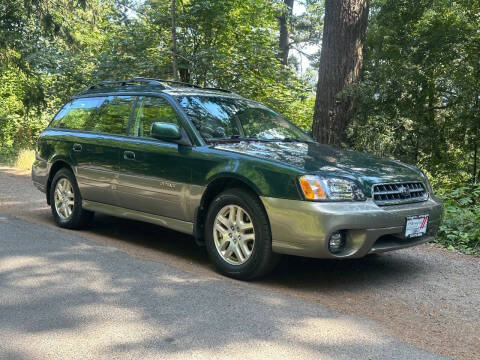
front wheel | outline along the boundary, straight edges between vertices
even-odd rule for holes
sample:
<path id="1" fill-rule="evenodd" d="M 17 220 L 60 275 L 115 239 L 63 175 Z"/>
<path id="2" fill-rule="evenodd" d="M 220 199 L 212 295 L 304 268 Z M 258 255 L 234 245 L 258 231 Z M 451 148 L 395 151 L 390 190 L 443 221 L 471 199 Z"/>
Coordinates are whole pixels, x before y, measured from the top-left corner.
<path id="1" fill-rule="evenodd" d="M 266 213 L 258 198 L 253 194 L 241 189 L 230 189 L 218 195 L 213 201 L 207 214 L 205 235 L 207 251 L 212 261 L 220 272 L 230 277 L 245 280 L 261 276 L 271 271 L 278 262 L 280 256 L 272 252 L 272 246 L 270 226 Z"/>
<path id="2" fill-rule="evenodd" d="M 83 209 L 82 206 L 82 198 L 74 175 L 69 169 L 63 168 L 56 173 L 52 181 L 50 191 L 50 201 L 52 213 L 57 224 L 61 227 L 72 229 L 80 228 L 88 224 L 93 218 L 94 213 Z"/>

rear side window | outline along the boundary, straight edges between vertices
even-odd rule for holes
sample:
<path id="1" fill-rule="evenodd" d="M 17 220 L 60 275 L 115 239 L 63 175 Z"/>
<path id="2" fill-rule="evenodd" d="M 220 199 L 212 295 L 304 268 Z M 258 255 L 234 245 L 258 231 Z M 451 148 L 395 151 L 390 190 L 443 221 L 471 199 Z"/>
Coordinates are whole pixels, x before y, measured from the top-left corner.
<path id="1" fill-rule="evenodd" d="M 59 112 L 50 125 L 51 127 L 90 131 L 117 134 L 125 134 L 129 120 L 132 107 L 135 97 L 133 96 L 109 96 L 107 97 L 97 97 L 76 99 L 65 105 L 63 109 Z"/>
<path id="2" fill-rule="evenodd" d="M 133 102 L 134 102 L 135 98 L 134 96 L 110 96 L 105 98 L 102 104 L 97 111 L 93 112 L 89 119 L 85 125 L 85 130 L 97 132 L 101 132 L 115 134 L 125 134 L 128 124 Z"/>
<path id="3" fill-rule="evenodd" d="M 96 97 L 94 98 L 88 98 L 76 99 L 66 104 L 53 120 L 50 125 L 52 127 L 79 130 L 84 130 L 86 122 L 88 121 L 94 111 L 102 104 L 105 99 L 104 97 Z"/>
<path id="4" fill-rule="evenodd" d="M 180 121 L 176 112 L 174 109 L 165 99 L 156 97 L 142 97 L 137 104 L 133 119 L 133 125 L 130 131 L 130 135 L 141 137 L 150 137 L 151 123 L 156 122 L 173 123 L 181 127 Z"/>

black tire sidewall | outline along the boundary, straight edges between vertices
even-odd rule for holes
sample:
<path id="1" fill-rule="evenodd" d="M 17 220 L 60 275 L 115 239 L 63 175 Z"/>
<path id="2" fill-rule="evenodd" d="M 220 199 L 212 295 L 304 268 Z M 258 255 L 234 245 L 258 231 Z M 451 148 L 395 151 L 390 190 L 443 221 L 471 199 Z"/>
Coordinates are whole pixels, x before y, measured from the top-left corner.
<path id="1" fill-rule="evenodd" d="M 206 249 L 211 260 L 220 272 L 230 277 L 245 280 L 258 276 L 265 264 L 272 256 L 270 226 L 265 212 L 255 196 L 241 189 L 232 189 L 219 194 L 212 202 L 207 213 L 205 228 Z M 252 255 L 244 264 L 238 265 L 232 265 L 225 261 L 218 252 L 215 245 L 213 237 L 213 227 L 215 219 L 218 213 L 223 207 L 228 205 L 238 205 L 247 211 L 253 223 L 255 235 L 255 243 Z"/>

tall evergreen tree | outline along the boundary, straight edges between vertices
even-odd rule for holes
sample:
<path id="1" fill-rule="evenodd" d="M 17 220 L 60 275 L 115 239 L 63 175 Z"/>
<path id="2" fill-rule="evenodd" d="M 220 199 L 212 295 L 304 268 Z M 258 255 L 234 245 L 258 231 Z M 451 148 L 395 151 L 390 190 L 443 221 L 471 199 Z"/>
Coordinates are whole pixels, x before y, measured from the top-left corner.
<path id="1" fill-rule="evenodd" d="M 316 97 L 312 130 L 315 138 L 322 143 L 341 145 L 344 140 L 349 114 L 352 108 L 352 97 L 343 95 L 342 91 L 359 79 L 363 58 L 363 43 L 365 35 L 369 10 L 369 0 L 325 0 L 325 18 Z"/>
<path id="2" fill-rule="evenodd" d="M 279 29 L 280 27 L 279 36 L 279 52 L 278 56 L 281 61 L 283 65 L 288 65 L 288 59 L 290 48 L 290 30 L 293 11 L 294 0 L 283 0 L 283 8 L 280 15 L 279 20 Z"/>

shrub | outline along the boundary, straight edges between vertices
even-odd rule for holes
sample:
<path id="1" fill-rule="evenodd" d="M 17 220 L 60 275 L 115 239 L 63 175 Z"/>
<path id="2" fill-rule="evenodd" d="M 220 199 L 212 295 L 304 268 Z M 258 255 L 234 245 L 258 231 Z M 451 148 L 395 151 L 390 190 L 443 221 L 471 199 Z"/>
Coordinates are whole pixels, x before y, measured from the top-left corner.
<path id="1" fill-rule="evenodd" d="M 440 190 L 439 195 L 444 199 L 445 213 L 443 221 L 440 227 L 436 242 L 450 249 L 457 249 L 468 254 L 475 254 L 480 255 L 480 184 L 476 184 L 448 189 Z"/>

